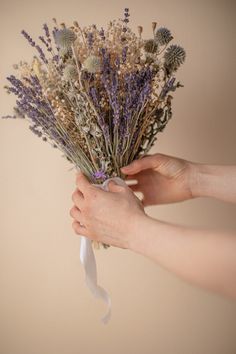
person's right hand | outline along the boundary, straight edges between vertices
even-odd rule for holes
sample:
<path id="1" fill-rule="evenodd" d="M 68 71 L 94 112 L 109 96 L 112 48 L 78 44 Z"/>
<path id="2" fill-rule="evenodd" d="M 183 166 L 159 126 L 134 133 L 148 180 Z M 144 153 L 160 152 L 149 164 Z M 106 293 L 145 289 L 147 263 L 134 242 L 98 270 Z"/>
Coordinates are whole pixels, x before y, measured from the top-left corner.
<path id="1" fill-rule="evenodd" d="M 143 194 L 143 198 L 142 202 L 144 206 L 177 202 L 189 199 L 194 197 L 192 189 L 193 183 L 196 176 L 196 164 L 190 162 L 182 159 L 169 156 L 157 153 L 159 154 L 149 155 L 144 157 L 139 160 L 135 160 L 130 164 L 121 168 L 123 174 L 127 175 L 127 179 L 137 180 L 137 184 L 128 186 L 135 192 L 140 192 Z"/>

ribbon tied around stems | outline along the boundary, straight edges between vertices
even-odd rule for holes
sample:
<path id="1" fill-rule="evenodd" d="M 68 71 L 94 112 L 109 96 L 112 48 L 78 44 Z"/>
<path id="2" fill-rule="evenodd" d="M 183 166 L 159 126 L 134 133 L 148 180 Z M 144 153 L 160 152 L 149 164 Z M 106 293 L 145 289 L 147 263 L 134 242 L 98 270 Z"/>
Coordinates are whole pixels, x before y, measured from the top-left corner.
<path id="1" fill-rule="evenodd" d="M 97 274 L 97 268 L 96 261 L 92 245 L 92 241 L 86 237 L 81 235 L 80 244 L 80 260 L 84 268 L 85 274 L 85 281 L 87 286 L 90 290 L 94 297 L 99 298 L 106 303 L 107 307 L 107 311 L 101 320 L 103 324 L 107 324 L 111 317 L 111 300 L 109 295 L 105 289 L 98 285 Z M 119 185 L 126 186 L 126 183 L 119 177 L 114 177 L 108 179 L 101 184 L 92 184 L 95 186 L 105 191 L 108 191 L 108 184 L 110 181 L 114 181 Z"/>

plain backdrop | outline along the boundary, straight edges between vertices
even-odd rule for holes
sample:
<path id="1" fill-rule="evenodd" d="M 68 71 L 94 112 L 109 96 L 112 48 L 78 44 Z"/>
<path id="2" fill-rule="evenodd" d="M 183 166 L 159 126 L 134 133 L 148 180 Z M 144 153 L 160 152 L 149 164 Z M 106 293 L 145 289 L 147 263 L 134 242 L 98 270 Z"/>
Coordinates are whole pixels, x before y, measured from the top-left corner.
<path id="1" fill-rule="evenodd" d="M 106 327 L 99 321 L 105 310 L 104 304 L 93 298 L 84 283 L 84 272 L 79 260 L 79 238 L 72 230 L 69 211 L 72 206 L 71 196 L 75 187 L 75 173 L 59 151 L 53 149 L 32 134 L 23 120 L 0 120 L 0 127 L 0 293 L 0 354 L 216 354 L 236 354 L 236 303 L 187 284 L 148 259 L 131 252 L 113 248 L 96 251 L 99 281 L 109 292 L 112 298 L 112 320 Z M 170 28 L 174 36 L 174 43 L 182 45 L 187 51 L 187 63 L 178 71 L 178 79 L 184 84 L 184 88 L 177 90 L 173 101 L 173 118 L 164 132 L 159 136 L 153 152 L 160 152 L 200 162 L 218 164 L 236 164 L 235 147 L 236 119 L 235 112 L 235 55 L 236 51 L 235 36 L 236 5 L 234 1 L 147 0 L 143 1 L 43 0 L 37 2 L 30 0 L 0 0 L 0 28 L 1 32 L 0 71 L 1 84 L 0 95 L 0 115 L 11 113 L 15 98 L 7 96 L 2 88 L 6 82 L 5 77 L 13 72 L 12 65 L 22 59 L 30 59 L 34 53 L 19 32 L 24 28 L 35 38 L 41 34 L 42 24 L 46 21 L 50 24 L 53 17 L 68 24 L 77 19 L 81 26 L 95 23 L 105 27 L 109 20 L 122 17 L 124 8 L 129 6 L 131 14 L 130 26 L 136 31 L 138 25 L 144 26 L 144 38 L 151 37 L 151 21 L 157 21 L 158 25 Z M 178 204 L 152 207 L 147 209 L 149 215 L 163 220 L 187 225 L 229 230 L 236 230 L 236 206 L 203 198 Z"/>

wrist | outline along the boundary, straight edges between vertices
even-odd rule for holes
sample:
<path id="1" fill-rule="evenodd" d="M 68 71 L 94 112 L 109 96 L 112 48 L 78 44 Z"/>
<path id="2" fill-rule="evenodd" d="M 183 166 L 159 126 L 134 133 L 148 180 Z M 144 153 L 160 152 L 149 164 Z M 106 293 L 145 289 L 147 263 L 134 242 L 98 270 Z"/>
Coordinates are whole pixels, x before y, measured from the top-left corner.
<path id="1" fill-rule="evenodd" d="M 213 187 L 216 175 L 215 174 L 214 167 L 213 169 L 211 165 L 204 164 L 200 164 L 196 163 L 197 164 L 193 164 L 193 171 L 191 181 L 192 181 L 191 185 L 191 189 L 193 197 L 198 197 L 211 196 L 212 192 L 211 191 Z"/>
<path id="2" fill-rule="evenodd" d="M 149 238 L 151 234 L 151 229 L 154 228 L 156 232 L 156 223 L 158 223 L 158 221 L 150 217 L 146 214 L 144 214 L 146 213 L 138 215 L 134 220 L 133 218 L 132 226 L 130 231 L 129 240 L 129 249 L 134 252 L 138 253 L 145 254 L 145 249 L 146 249 L 149 242 Z"/>

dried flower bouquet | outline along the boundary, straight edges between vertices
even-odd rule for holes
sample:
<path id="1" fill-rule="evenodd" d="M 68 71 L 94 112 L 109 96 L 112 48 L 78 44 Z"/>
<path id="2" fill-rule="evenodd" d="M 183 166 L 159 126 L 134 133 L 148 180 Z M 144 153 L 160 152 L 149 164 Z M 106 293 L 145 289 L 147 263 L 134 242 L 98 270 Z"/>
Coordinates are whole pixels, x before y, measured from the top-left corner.
<path id="1" fill-rule="evenodd" d="M 98 29 L 96 25 L 81 28 L 77 21 L 71 27 L 63 23 L 59 25 L 54 18 L 51 31 L 46 23 L 43 27 L 44 34 L 38 37 L 42 47 L 34 41 L 26 31 L 21 32 L 37 53 L 29 64 L 23 61 L 13 66 L 17 73 L 7 78 L 10 84 L 5 86 L 7 92 L 17 96 L 14 114 L 2 118 L 21 118 L 29 120 L 31 131 L 54 147 L 62 151 L 64 157 L 72 163 L 74 167 L 81 169 L 92 183 L 100 184 L 110 177 L 122 177 L 120 168 L 134 160 L 143 157 L 155 143 L 157 132 L 162 132 L 172 115 L 170 92 L 181 86 L 180 82 L 176 83 L 175 73 L 185 59 L 185 51 L 182 47 L 173 44 L 169 45 L 173 38 L 170 31 L 163 27 L 157 28 L 157 22 L 152 23 L 153 38 L 145 40 L 142 36 L 143 28 L 138 25 L 138 34 L 134 33 L 128 25 L 130 16 L 129 9 L 125 8 L 123 19 L 110 21 L 106 29 Z"/>

